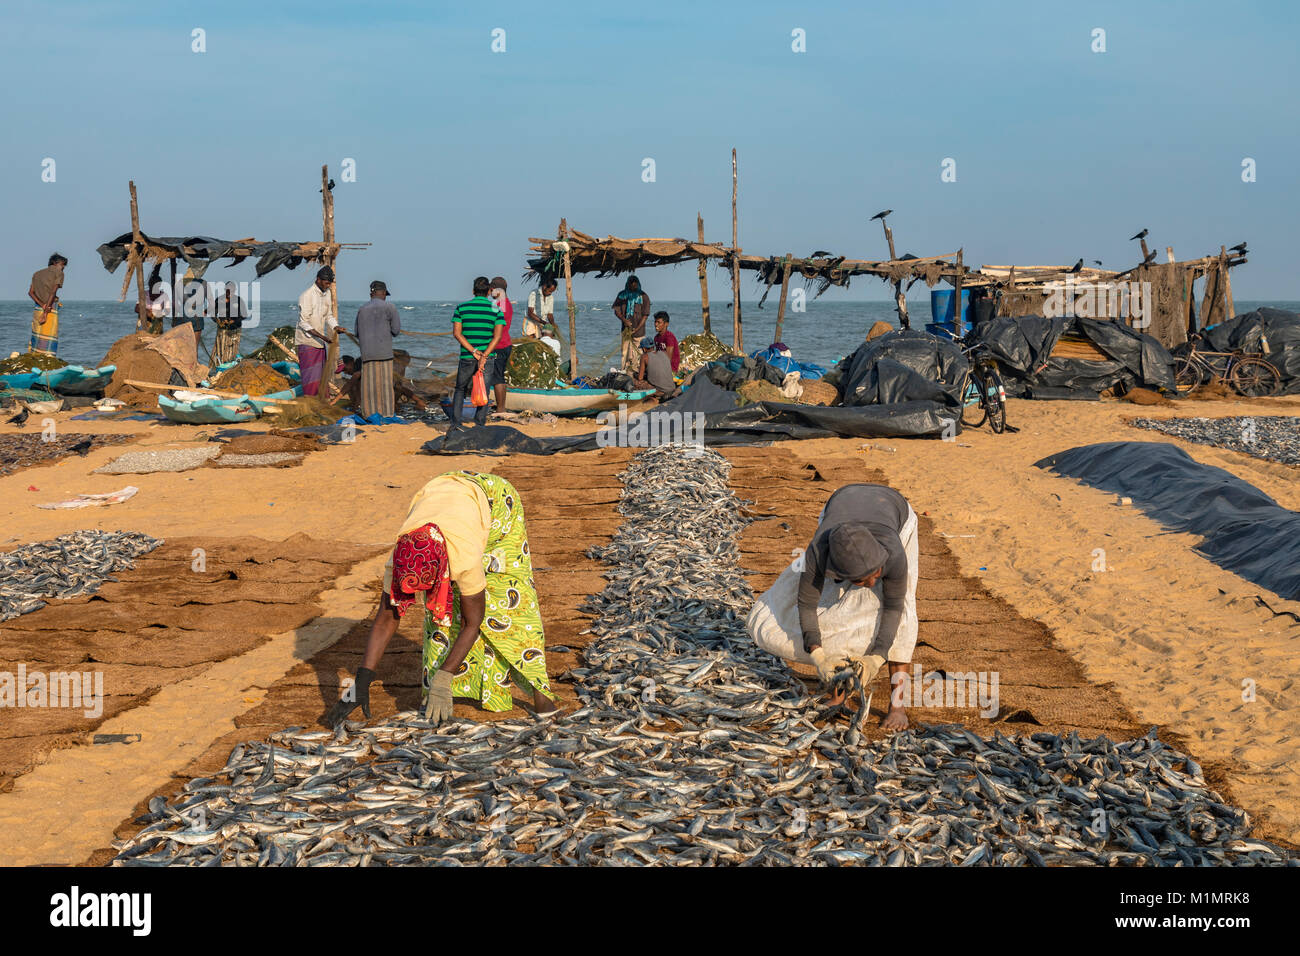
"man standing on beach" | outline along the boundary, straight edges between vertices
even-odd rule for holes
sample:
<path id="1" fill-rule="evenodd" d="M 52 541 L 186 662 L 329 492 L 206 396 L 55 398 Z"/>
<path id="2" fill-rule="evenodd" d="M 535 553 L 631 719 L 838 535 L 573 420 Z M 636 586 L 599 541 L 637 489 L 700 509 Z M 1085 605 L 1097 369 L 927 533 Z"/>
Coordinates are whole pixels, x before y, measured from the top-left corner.
<path id="1" fill-rule="evenodd" d="M 34 303 L 30 351 L 54 356 L 58 351 L 58 292 L 63 283 L 65 270 L 68 260 L 56 252 L 49 257 L 47 267 L 33 274 L 29 288 L 29 296 Z"/>
<path id="2" fill-rule="evenodd" d="M 497 310 L 489 297 L 490 283 L 488 277 L 480 276 L 474 279 L 472 298 L 458 305 L 453 314 L 453 334 L 460 347 L 458 368 L 450 415 L 453 428 L 461 426 L 463 403 L 470 391 L 474 374 L 483 371 L 485 387 L 492 388 L 489 358 L 499 339 L 504 321 L 504 314 Z M 487 405 L 475 410 L 475 424 L 485 426 L 487 419 Z"/>
<path id="3" fill-rule="evenodd" d="M 249 317 L 247 308 L 235 290 L 235 282 L 226 283 L 223 297 L 217 303 L 214 312 L 214 322 L 217 329 L 212 359 L 216 366 L 239 360 L 239 348 L 243 324 Z"/>
<path id="4" fill-rule="evenodd" d="M 548 277 L 542 280 L 539 290 L 531 291 L 528 296 L 526 316 L 523 326 L 523 335 L 539 339 L 548 334 L 548 328 L 553 335 L 557 332 L 554 317 L 554 294 L 557 288 L 556 279 Z"/>
<path id="5" fill-rule="evenodd" d="M 628 371 L 634 371 L 640 366 L 638 344 L 644 334 L 646 323 L 650 313 L 650 299 L 641 289 L 639 279 L 634 275 L 629 275 L 625 283 L 625 288 L 618 295 L 612 306 L 612 310 L 622 324 L 621 341 L 621 357 L 622 367 Z"/>
<path id="6" fill-rule="evenodd" d="M 677 373 L 680 363 L 680 354 L 679 343 L 675 336 L 669 329 L 669 314 L 662 310 L 654 314 L 654 325 L 656 332 L 654 339 L 657 348 L 667 354 L 669 358 L 672 372 Z"/>
<path id="7" fill-rule="evenodd" d="M 331 286 L 334 281 L 333 269 L 327 266 L 318 270 L 314 283 L 298 299 L 299 317 L 296 324 L 294 342 L 300 369 L 301 381 L 304 395 L 317 396 L 324 367 L 327 346 L 337 339 L 337 320 L 331 312 Z"/>
<path id="8" fill-rule="evenodd" d="M 492 376 L 497 412 L 505 412 L 507 387 L 505 375 L 509 362 L 513 344 L 510 336 L 513 308 L 507 292 L 507 281 L 499 275 L 491 280 L 489 296 L 504 319 L 499 338 L 492 353 Z"/>
<path id="9" fill-rule="evenodd" d="M 388 290 L 384 281 L 376 280 L 370 283 L 370 300 L 359 309 L 356 318 L 356 337 L 360 344 L 360 400 L 362 417 L 367 419 L 376 414 L 386 418 L 393 417 L 395 413 L 395 398 L 393 384 L 393 339 L 401 330 L 399 314 L 395 306 L 387 300 Z"/>

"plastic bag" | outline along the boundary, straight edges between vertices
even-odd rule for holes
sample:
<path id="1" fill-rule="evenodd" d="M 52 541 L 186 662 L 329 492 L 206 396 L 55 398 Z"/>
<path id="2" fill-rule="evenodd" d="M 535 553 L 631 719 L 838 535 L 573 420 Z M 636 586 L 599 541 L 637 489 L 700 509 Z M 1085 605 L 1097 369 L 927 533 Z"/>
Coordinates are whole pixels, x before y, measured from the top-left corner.
<path id="1" fill-rule="evenodd" d="M 488 398 L 482 368 L 475 372 L 473 377 L 470 397 L 471 403 L 474 407 L 482 407 L 488 405 Z"/>

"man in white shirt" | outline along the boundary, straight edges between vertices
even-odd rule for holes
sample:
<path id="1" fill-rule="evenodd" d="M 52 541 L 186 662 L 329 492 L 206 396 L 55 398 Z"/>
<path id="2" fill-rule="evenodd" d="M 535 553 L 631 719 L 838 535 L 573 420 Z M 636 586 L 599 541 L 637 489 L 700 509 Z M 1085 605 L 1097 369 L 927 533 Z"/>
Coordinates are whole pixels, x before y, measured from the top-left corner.
<path id="1" fill-rule="evenodd" d="M 303 292 L 298 301 L 299 317 L 296 325 L 294 341 L 300 369 L 303 391 L 305 395 L 317 395 L 324 368 L 327 346 L 333 341 L 337 341 L 337 320 L 331 308 L 331 288 L 334 281 L 334 273 L 328 265 L 318 270 L 314 284 Z"/>
<path id="2" fill-rule="evenodd" d="M 526 316 L 523 325 L 523 329 L 525 337 L 538 338 L 555 351 L 557 355 L 562 354 L 554 317 L 554 294 L 557 288 L 557 282 L 552 278 L 547 278 L 542 281 L 540 290 L 535 290 L 529 293 Z"/>

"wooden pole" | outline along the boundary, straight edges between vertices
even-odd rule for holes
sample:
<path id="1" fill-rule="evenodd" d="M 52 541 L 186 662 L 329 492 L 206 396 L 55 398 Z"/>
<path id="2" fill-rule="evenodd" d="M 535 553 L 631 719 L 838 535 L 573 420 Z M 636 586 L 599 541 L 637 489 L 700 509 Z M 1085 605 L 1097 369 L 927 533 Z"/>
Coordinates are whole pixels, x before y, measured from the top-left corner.
<path id="1" fill-rule="evenodd" d="M 571 252 L 568 247 L 569 233 L 566 219 L 562 218 L 559 228 L 560 237 L 567 244 L 563 256 L 566 302 L 569 322 L 570 382 L 578 376 L 578 352 L 576 338 L 576 307 L 573 296 L 571 262 Z"/>
<path id="2" fill-rule="evenodd" d="M 325 243 L 332 245 L 335 237 L 334 224 L 334 207 L 332 191 L 329 187 L 328 166 L 323 164 L 321 174 L 321 184 L 323 211 L 323 238 Z M 327 347 L 325 363 L 317 395 L 322 401 L 329 401 L 331 388 L 338 361 L 338 337 L 336 333 L 330 337 Z M 330 303 L 331 315 L 336 323 L 338 319 L 337 276 L 330 284 Z M 332 253 L 325 253 L 325 264 L 334 270 L 336 257 Z"/>
<path id="3" fill-rule="evenodd" d="M 737 196 L 738 186 L 737 161 L 736 148 L 732 149 L 732 159 L 733 186 L 732 195 L 732 219 L 733 231 L 732 264 L 733 322 L 733 345 L 737 353 L 743 354 L 742 322 L 739 283 L 739 270 L 738 257 L 741 251 L 738 242 Z"/>
<path id="4" fill-rule="evenodd" d="M 138 298 L 137 309 L 138 313 L 137 330 L 143 328 L 147 318 L 146 293 L 144 286 L 144 272 L 143 267 L 144 253 L 143 242 L 139 224 L 138 203 L 136 187 L 133 181 L 129 181 L 131 223 L 132 227 L 133 245 L 137 252 L 135 260 L 135 270 Z"/>
<path id="5" fill-rule="evenodd" d="M 910 328 L 910 323 L 902 280 L 895 280 L 894 287 L 896 307 L 900 328 Z M 891 261 L 895 261 L 897 257 L 892 230 L 888 227 L 886 219 L 882 217 L 881 222 L 887 242 Z"/>
<path id="6" fill-rule="evenodd" d="M 1226 319 L 1235 318 L 1235 306 L 1232 294 L 1230 280 L 1230 269 L 1227 263 L 1226 247 L 1222 246 L 1219 259 L 1219 266 L 1223 279 Z"/>
<path id="7" fill-rule="evenodd" d="M 963 249 L 958 249 L 956 260 L 958 271 L 954 279 L 954 333 L 960 337 L 963 333 L 963 323 L 961 291 L 962 285 Z"/>
<path id="8" fill-rule="evenodd" d="M 710 319 L 710 310 L 707 279 L 706 260 L 701 257 L 698 261 L 698 274 L 701 290 L 703 334 L 711 334 Z M 704 233 L 702 217 L 697 211 L 697 230 L 699 243 L 704 243 Z"/>
<path id="9" fill-rule="evenodd" d="M 786 305 L 793 258 L 792 254 L 787 253 L 783 267 L 781 287 L 776 324 L 773 342 L 780 342 L 782 338 L 783 321 Z"/>
<path id="10" fill-rule="evenodd" d="M 169 327 L 173 324 L 177 315 L 177 301 L 178 297 L 177 282 L 177 270 L 176 257 L 173 256 L 170 260 L 170 282 L 171 294 L 169 297 Z"/>

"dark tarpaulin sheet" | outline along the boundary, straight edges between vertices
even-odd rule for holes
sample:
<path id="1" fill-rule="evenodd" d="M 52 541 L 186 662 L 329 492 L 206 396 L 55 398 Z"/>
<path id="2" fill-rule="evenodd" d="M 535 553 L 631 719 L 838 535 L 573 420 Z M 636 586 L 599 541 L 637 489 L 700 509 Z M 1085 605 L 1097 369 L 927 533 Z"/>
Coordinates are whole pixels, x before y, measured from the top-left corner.
<path id="1" fill-rule="evenodd" d="M 1300 514 L 1284 508 L 1253 485 L 1220 468 L 1201 464 L 1175 445 L 1156 442 L 1113 442 L 1079 447 L 1042 459 L 1035 465 L 1130 499 L 1168 529 L 1200 535 L 1203 539 L 1197 550 L 1220 566 L 1287 599 L 1300 600 Z"/>
<path id="2" fill-rule="evenodd" d="M 1160 391 L 1174 391 L 1174 358 L 1156 339 L 1120 322 L 1087 318 L 1046 318 L 1042 316 L 999 317 L 989 319 L 977 326 L 976 337 L 986 347 L 1006 373 L 1008 390 L 1015 395 L 1034 398 L 1057 397 L 1051 390 L 1068 389 L 1096 394 L 1121 384 L 1127 387 L 1139 386 Z M 1109 361 L 1093 361 L 1073 358 L 1051 357 L 1051 352 L 1063 335 L 1079 336 L 1087 339 L 1109 357 Z"/>
<path id="3" fill-rule="evenodd" d="M 958 344 L 918 330 L 900 330 L 885 334 L 862 345 L 838 364 L 841 371 L 840 388 L 845 406 L 881 406 L 918 401 L 937 403 L 955 410 L 960 404 L 957 393 L 968 364 Z"/>
<path id="4" fill-rule="evenodd" d="M 952 435 L 961 429 L 955 412 L 934 402 L 918 401 L 891 405 L 848 408 L 762 402 L 734 408 L 735 396 L 699 375 L 683 395 L 644 414 L 648 417 L 647 434 L 680 434 L 666 425 L 673 420 L 666 413 L 697 413 L 704 414 L 703 443 L 710 446 L 763 444 L 778 440 L 833 437 L 940 437 L 947 428 Z M 431 454 L 551 454 L 562 452 L 594 450 L 602 446 L 595 433 L 537 439 L 502 424 L 453 430 L 422 445 L 422 451 Z M 618 444 L 612 437 L 605 445 Z"/>
<path id="5" fill-rule="evenodd" d="M 1279 394 L 1300 394 L 1300 313 L 1271 308 L 1262 308 L 1203 330 L 1205 348 L 1215 351 L 1229 351 L 1237 349 L 1252 353 L 1263 352 L 1261 335 L 1268 340 L 1269 352 L 1263 357 L 1277 369 L 1283 378 Z"/>
<path id="6" fill-rule="evenodd" d="M 283 265 L 292 270 L 304 260 L 296 252 L 303 243 L 291 242 L 234 242 L 202 236 L 186 237 L 153 237 L 140 233 L 147 243 L 168 249 L 183 259 L 192 270 L 195 278 L 202 278 L 209 265 L 218 259 L 232 257 L 230 267 L 254 255 L 259 257 L 256 266 L 256 274 L 260 277 Z M 127 258 L 127 247 L 134 239 L 130 232 L 96 248 L 107 271 L 112 272 Z M 242 250 L 252 250 L 246 255 L 233 255 L 232 251 L 237 247 Z"/>

